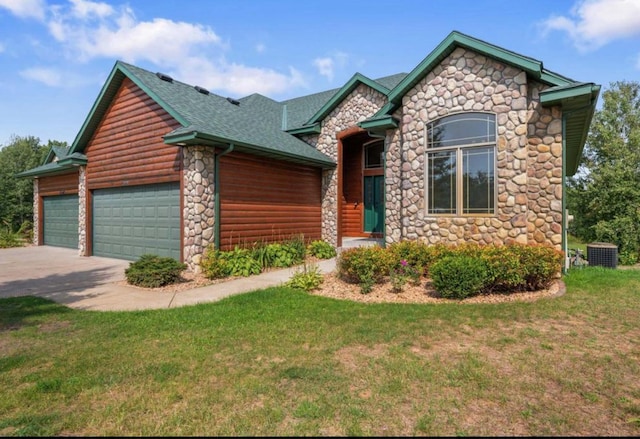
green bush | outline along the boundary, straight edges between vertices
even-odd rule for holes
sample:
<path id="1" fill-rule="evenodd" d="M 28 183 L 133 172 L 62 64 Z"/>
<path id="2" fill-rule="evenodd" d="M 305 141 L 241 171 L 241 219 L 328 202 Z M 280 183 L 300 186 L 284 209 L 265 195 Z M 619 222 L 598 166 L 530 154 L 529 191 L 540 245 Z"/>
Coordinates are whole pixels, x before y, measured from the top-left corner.
<path id="1" fill-rule="evenodd" d="M 320 259 L 328 259 L 332 258 L 336 256 L 336 251 L 334 247 L 326 241 L 320 240 L 315 240 L 310 243 L 307 247 L 307 251 L 309 255 L 316 257 Z"/>
<path id="2" fill-rule="evenodd" d="M 222 256 L 222 252 L 215 250 L 211 244 L 206 250 L 201 260 L 200 265 L 203 275 L 209 279 L 218 279 L 228 277 L 230 271 L 226 259 Z"/>
<path id="3" fill-rule="evenodd" d="M 465 255 L 448 256 L 434 263 L 431 267 L 430 272 L 432 281 L 435 289 L 443 298 L 456 299 L 463 299 L 469 297 L 475 296 L 485 291 L 491 280 L 489 270 L 487 264 L 484 259 Z"/>
<path id="4" fill-rule="evenodd" d="M 318 288 L 322 283 L 324 279 L 322 274 L 321 274 L 317 265 L 312 265 L 308 266 L 305 264 L 302 268 L 297 270 L 285 285 L 292 288 L 301 289 L 308 292 Z"/>
<path id="5" fill-rule="evenodd" d="M 523 268 L 525 281 L 524 288 L 526 290 L 533 291 L 545 288 L 549 285 L 555 276 L 561 272 L 564 256 L 563 252 L 547 245 L 514 245 L 506 246 L 512 251 L 518 253 L 521 266 Z"/>
<path id="6" fill-rule="evenodd" d="M 224 269 L 228 276 L 242 276 L 247 277 L 253 275 L 262 273 L 262 268 L 253 256 L 251 250 L 247 249 L 243 249 L 236 246 L 233 251 L 219 252 L 218 258 L 222 259 L 224 265 Z"/>
<path id="7" fill-rule="evenodd" d="M 150 288 L 161 287 L 179 281 L 181 272 L 186 269 L 186 264 L 181 263 L 172 258 L 159 256 L 150 254 L 144 254 L 137 261 L 130 263 L 129 267 L 125 270 L 125 276 L 129 284 Z"/>
<path id="8" fill-rule="evenodd" d="M 377 246 L 372 246 L 368 247 L 361 247 L 344 250 L 340 255 L 337 262 L 337 268 L 338 276 L 346 282 L 359 284 L 363 293 L 367 293 L 371 291 L 372 286 L 376 283 L 380 283 L 388 273 L 393 263 L 393 255 L 384 249 Z"/>
<path id="9" fill-rule="evenodd" d="M 297 248 L 289 244 L 273 243 L 267 245 L 265 248 L 265 260 L 266 264 L 265 267 L 272 267 L 283 268 L 290 267 L 302 261 L 299 256 L 299 252 Z"/>

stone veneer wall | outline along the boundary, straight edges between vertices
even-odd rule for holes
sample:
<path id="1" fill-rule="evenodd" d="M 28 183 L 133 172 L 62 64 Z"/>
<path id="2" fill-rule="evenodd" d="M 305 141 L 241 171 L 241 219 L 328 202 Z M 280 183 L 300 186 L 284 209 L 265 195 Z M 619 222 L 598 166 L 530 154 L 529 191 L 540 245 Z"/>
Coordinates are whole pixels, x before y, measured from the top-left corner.
<path id="1" fill-rule="evenodd" d="M 188 146 L 183 148 L 183 211 L 184 233 L 183 253 L 184 261 L 190 270 L 195 272 L 199 271 L 201 258 L 207 246 L 214 242 L 214 226 L 215 222 L 214 207 L 214 148 L 199 146 Z"/>
<path id="2" fill-rule="evenodd" d="M 40 245 L 39 238 L 39 185 L 39 179 L 34 177 L 33 184 L 33 227 L 32 225 L 33 233 L 33 245 Z"/>
<path id="3" fill-rule="evenodd" d="M 527 243 L 548 243 L 559 247 L 561 243 L 562 207 L 562 151 L 561 112 L 557 109 L 542 108 L 539 100 L 540 84 L 528 82 L 524 72 L 468 50 L 458 48 L 403 97 L 403 104 L 396 114 L 401 123 L 398 130 L 390 131 L 387 136 L 386 207 L 386 243 L 417 239 L 432 243 L 476 242 L 480 244 Z M 497 205 L 495 216 L 427 216 L 425 206 L 425 125 L 431 121 L 450 113 L 477 111 L 496 113 L 497 126 Z"/>
<path id="4" fill-rule="evenodd" d="M 80 256 L 87 256 L 87 244 L 86 221 L 86 166 L 81 166 L 79 169 L 78 196 L 79 202 L 78 233 L 79 233 L 78 248 Z"/>
<path id="5" fill-rule="evenodd" d="M 303 140 L 313 145 L 315 140 L 315 148 L 337 161 L 338 147 L 337 135 L 346 129 L 354 127 L 357 123 L 366 119 L 379 110 L 386 102 L 386 96 L 379 92 L 361 83 L 322 121 L 321 132 L 317 137 L 312 136 Z M 323 171 L 322 182 L 322 233 L 323 239 L 335 246 L 337 245 L 338 227 L 337 168 Z"/>

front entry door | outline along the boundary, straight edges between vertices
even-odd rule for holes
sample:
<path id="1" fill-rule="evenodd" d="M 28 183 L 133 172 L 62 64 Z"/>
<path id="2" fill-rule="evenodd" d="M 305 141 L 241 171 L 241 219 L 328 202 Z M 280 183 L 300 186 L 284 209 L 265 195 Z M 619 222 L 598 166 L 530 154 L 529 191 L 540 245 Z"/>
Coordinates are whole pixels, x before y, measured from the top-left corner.
<path id="1" fill-rule="evenodd" d="M 382 233 L 384 225 L 384 175 L 378 175 L 376 176 L 364 176 L 364 231 L 372 233 Z"/>

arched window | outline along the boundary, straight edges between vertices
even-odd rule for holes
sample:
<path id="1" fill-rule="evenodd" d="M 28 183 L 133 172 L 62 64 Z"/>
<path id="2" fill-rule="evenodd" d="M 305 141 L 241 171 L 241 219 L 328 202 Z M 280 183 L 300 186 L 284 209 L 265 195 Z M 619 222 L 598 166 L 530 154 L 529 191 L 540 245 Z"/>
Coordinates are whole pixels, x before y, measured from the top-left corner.
<path id="1" fill-rule="evenodd" d="M 496 130 L 495 115 L 484 113 L 461 113 L 437 119 L 426 126 L 426 178 L 427 214 L 466 215 L 486 215 L 495 213 Z"/>

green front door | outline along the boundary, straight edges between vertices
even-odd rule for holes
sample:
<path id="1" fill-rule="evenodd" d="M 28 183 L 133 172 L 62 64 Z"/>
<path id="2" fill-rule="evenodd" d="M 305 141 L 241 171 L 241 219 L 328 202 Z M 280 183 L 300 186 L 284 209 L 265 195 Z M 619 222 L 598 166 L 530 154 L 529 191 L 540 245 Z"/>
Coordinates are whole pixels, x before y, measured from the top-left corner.
<path id="1" fill-rule="evenodd" d="M 43 237 L 44 244 L 59 247 L 78 248 L 78 225 L 79 199 L 77 194 L 72 195 L 64 195 L 43 197 Z"/>
<path id="2" fill-rule="evenodd" d="M 364 232 L 379 233 L 383 232 L 384 222 L 384 176 L 380 175 L 376 176 L 364 176 Z"/>
<path id="3" fill-rule="evenodd" d="M 146 253 L 180 260 L 180 183 L 158 184 L 95 190 L 93 194 L 93 255 L 133 260 Z"/>

